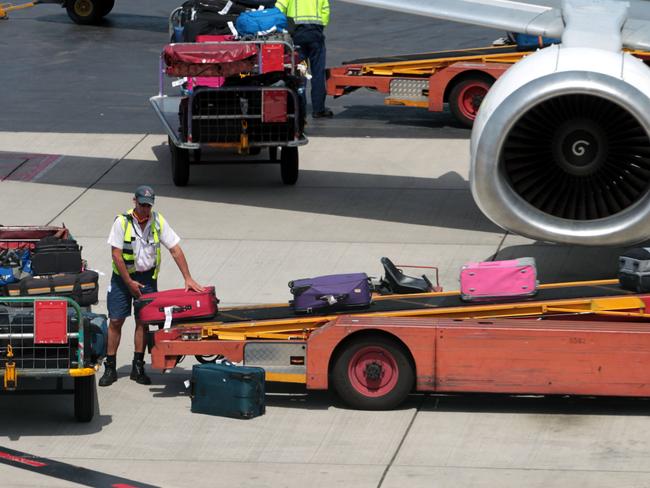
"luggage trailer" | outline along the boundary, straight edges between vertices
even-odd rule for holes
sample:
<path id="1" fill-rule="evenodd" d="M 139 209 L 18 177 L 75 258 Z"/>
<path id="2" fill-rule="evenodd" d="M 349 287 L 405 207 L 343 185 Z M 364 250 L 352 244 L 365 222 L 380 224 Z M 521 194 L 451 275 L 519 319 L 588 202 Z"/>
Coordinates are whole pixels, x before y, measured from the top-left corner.
<path id="1" fill-rule="evenodd" d="M 463 303 L 458 292 L 436 293 L 376 297 L 371 310 L 355 314 L 291 317 L 287 305 L 227 308 L 219 312 L 220 322 L 180 325 L 155 332 L 152 359 L 153 368 L 170 370 L 186 355 L 194 355 L 202 362 L 222 356 L 241 364 L 265 368 L 267 381 L 301 383 L 311 390 L 324 390 L 332 387 L 347 404 L 359 409 L 390 409 L 400 404 L 410 392 L 464 392 L 638 396 L 650 396 L 650 295 L 637 295 L 619 288 L 617 280 L 542 285 L 537 297 L 517 302 Z"/>
<path id="2" fill-rule="evenodd" d="M 33 7 L 39 4 L 57 4 L 66 9 L 68 15 L 71 20 L 78 24 L 84 25 L 97 24 L 101 22 L 103 18 L 111 12 L 115 4 L 115 0 L 34 0 L 34 1 L 17 5 L 12 3 L 0 3 L 0 19 L 4 19 L 8 17 L 9 12 Z"/>
<path id="3" fill-rule="evenodd" d="M 302 105 L 296 89 L 286 86 L 263 86 L 246 83 L 252 76 L 283 72 L 288 78 L 297 79 L 302 76 L 297 69 L 295 47 L 291 41 L 257 39 L 250 41 L 225 41 L 198 43 L 177 43 L 168 45 L 160 57 L 159 94 L 149 99 L 167 134 L 172 164 L 172 179 L 176 186 L 188 185 L 191 164 L 206 164 L 202 150 L 210 148 L 236 150 L 240 155 L 257 154 L 268 148 L 268 162 L 280 164 L 282 183 L 289 185 L 296 184 L 299 174 L 299 146 L 309 143 L 304 133 L 304 115 Z M 217 87 L 197 86 L 187 95 L 165 95 L 165 75 L 178 77 L 181 84 L 190 79 L 217 77 L 239 77 L 241 84 Z M 260 163 L 265 161 L 255 160 L 247 162 Z"/>
<path id="4" fill-rule="evenodd" d="M 66 297 L 15 298 L 7 297 L 0 297 L 0 375 L 2 379 L 0 386 L 0 394 L 58 393 L 74 393 L 74 417 L 81 422 L 90 422 L 94 416 L 95 396 L 95 374 L 100 365 L 91 360 L 91 333 L 85 330 L 81 309 L 75 301 Z M 55 379 L 54 388 L 46 389 L 23 388 L 24 378 Z M 73 389 L 64 389 L 63 378 L 73 378 Z M 72 309 L 72 316 L 67 312 Z"/>
<path id="5" fill-rule="evenodd" d="M 367 88 L 387 95 L 384 101 L 385 105 L 399 105 L 425 108 L 432 112 L 442 112 L 446 102 L 452 114 L 459 123 L 467 127 L 472 127 L 481 103 L 492 84 L 510 67 L 536 48 L 532 47 L 523 48 L 516 45 L 507 45 L 449 51 L 443 51 L 397 56 L 358 59 L 344 62 L 341 67 L 328 68 L 327 93 L 336 98 L 350 93 L 360 88 Z M 640 51 L 629 52 L 649 63 L 650 59 L 650 52 Z"/>

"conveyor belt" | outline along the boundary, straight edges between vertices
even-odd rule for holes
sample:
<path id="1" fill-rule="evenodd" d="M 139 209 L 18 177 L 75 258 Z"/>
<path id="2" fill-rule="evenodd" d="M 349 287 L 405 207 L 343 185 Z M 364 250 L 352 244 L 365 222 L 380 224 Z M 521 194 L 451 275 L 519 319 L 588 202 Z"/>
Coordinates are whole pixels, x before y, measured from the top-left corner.
<path id="1" fill-rule="evenodd" d="M 618 286 L 617 282 L 613 280 L 599 284 L 556 286 L 550 285 L 542 286 L 534 297 L 492 301 L 468 302 L 461 300 L 460 295 L 456 293 L 381 296 L 376 298 L 369 308 L 357 310 L 360 313 L 394 312 L 432 308 L 441 308 L 483 306 L 487 304 L 524 303 L 585 298 L 614 297 L 619 296 L 634 295 L 634 292 L 624 290 Z M 278 320 L 305 317 L 312 317 L 318 315 L 298 315 L 287 305 L 261 305 L 263 306 L 229 308 L 221 310 L 216 318 L 216 322 L 225 323 L 232 323 L 269 320 Z M 346 310 L 338 313 L 345 314 L 354 314 L 355 310 Z M 328 310 L 326 315 L 335 315 L 332 311 Z"/>
<path id="2" fill-rule="evenodd" d="M 515 45 L 510 45 L 506 46 L 490 47 L 449 51 L 438 51 L 425 53 L 368 58 L 362 58 L 349 61 L 345 61 L 341 64 L 370 64 L 393 63 L 413 61 L 442 59 L 453 58 L 461 58 L 467 56 L 478 56 L 502 54 L 509 54 L 521 52 L 528 52 L 534 50 L 533 48 L 520 48 Z"/>

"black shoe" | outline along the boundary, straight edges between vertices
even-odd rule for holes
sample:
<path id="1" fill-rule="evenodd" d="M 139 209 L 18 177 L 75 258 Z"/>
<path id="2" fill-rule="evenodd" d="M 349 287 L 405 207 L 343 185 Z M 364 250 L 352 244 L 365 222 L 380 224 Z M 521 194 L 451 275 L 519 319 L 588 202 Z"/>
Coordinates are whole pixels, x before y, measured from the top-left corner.
<path id="1" fill-rule="evenodd" d="M 334 114 L 331 110 L 326 108 L 325 110 L 319 112 L 315 112 L 312 114 L 312 118 L 329 118 L 333 117 Z"/>
<path id="2" fill-rule="evenodd" d="M 103 375 L 100 379 L 98 384 L 102 387 L 109 386 L 118 380 L 115 364 L 111 364 L 106 361 L 105 367 L 105 371 Z"/>
<path id="3" fill-rule="evenodd" d="M 138 384 L 149 385 L 151 384 L 151 378 L 146 374 L 144 366 L 145 365 L 144 361 L 133 360 L 132 365 L 132 369 L 130 375 L 130 379 L 136 381 Z"/>

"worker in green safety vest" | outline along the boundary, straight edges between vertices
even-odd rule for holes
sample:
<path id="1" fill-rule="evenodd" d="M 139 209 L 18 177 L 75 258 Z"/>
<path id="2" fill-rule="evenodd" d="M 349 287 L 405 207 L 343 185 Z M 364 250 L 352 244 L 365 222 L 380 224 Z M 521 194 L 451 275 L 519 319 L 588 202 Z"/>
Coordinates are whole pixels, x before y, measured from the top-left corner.
<path id="1" fill-rule="evenodd" d="M 169 250 L 184 278 L 186 290 L 203 291 L 203 287 L 192 278 L 185 256 L 179 244 L 180 238 L 161 214 L 152 210 L 155 198 L 154 190 L 149 186 L 144 185 L 137 187 L 134 198 L 134 208 L 116 217 L 109 234 L 108 243 L 111 247 L 113 271 L 107 294 L 107 305 L 110 322 L 109 327 L 105 372 L 99 381 L 99 386 L 108 386 L 117 381 L 116 356 L 121 337 L 121 330 L 126 318 L 131 315 L 133 300 L 138 298 L 144 293 L 156 292 L 161 263 L 161 245 Z M 136 319 L 134 339 L 134 354 L 130 378 L 141 384 L 150 384 L 151 380 L 145 371 L 144 365 L 145 337 L 145 324 Z"/>
<path id="2" fill-rule="evenodd" d="M 326 50 L 324 30 L 329 23 L 330 15 L 330 9 L 329 0 L 277 0 L 275 6 L 295 23 L 295 29 L 292 34 L 293 41 L 299 47 L 301 58 L 308 60 L 311 74 L 311 90 L 312 118 L 328 118 L 333 116 L 333 112 L 325 106 L 326 92 Z"/>

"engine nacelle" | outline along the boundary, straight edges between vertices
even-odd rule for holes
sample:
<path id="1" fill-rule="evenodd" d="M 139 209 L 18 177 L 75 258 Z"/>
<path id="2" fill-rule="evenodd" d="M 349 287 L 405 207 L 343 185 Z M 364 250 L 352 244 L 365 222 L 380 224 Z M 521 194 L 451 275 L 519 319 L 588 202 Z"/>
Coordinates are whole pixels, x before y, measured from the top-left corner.
<path id="1" fill-rule="evenodd" d="M 639 242 L 650 238 L 650 70 L 643 62 L 629 54 L 586 48 L 551 46 L 527 57 L 508 70 L 493 86 L 483 102 L 472 132 L 470 181 L 473 195 L 480 208 L 490 219 L 503 228 L 534 239 L 573 244 L 598 245 L 621 245 Z"/>

